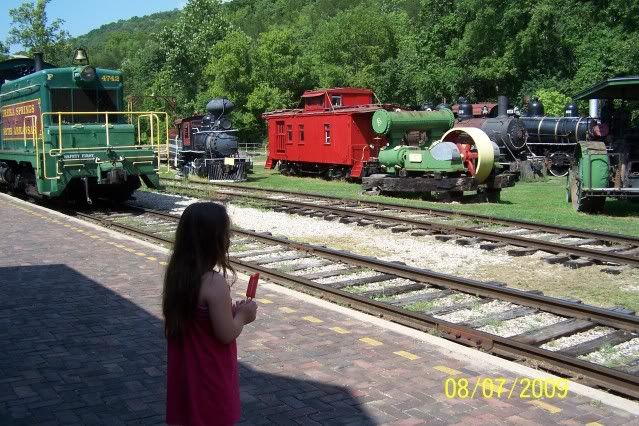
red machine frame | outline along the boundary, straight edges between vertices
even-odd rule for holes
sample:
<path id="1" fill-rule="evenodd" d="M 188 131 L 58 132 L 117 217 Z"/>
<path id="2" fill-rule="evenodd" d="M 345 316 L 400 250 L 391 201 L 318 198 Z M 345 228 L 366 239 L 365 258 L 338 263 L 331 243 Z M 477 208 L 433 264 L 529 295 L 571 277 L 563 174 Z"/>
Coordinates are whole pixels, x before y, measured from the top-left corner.
<path id="1" fill-rule="evenodd" d="M 268 156 L 265 167 L 271 169 L 275 168 L 278 163 L 283 174 L 319 174 L 337 178 L 342 177 L 358 179 L 372 172 L 367 167 L 370 160 L 376 158 L 381 148 L 388 142 L 373 132 L 371 121 L 373 113 L 380 108 L 391 109 L 395 106 L 374 103 L 374 94 L 370 89 L 354 88 L 332 88 L 308 91 L 302 95 L 301 108 L 266 112 L 263 116 L 268 126 Z"/>

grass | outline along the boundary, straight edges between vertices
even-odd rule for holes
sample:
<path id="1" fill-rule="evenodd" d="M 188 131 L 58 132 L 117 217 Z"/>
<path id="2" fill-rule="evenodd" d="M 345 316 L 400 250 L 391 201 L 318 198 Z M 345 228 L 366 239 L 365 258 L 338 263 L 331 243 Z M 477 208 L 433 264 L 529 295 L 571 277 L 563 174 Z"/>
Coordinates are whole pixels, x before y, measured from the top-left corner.
<path id="1" fill-rule="evenodd" d="M 471 203 L 467 204 L 447 203 L 381 196 L 370 196 L 361 194 L 360 184 L 342 181 L 329 181 L 318 178 L 306 177 L 287 177 L 274 170 L 265 170 L 263 166 L 263 157 L 256 157 L 253 173 L 249 175 L 248 181 L 237 184 L 244 186 L 314 193 L 339 197 L 379 202 L 388 202 L 417 207 L 425 207 L 483 214 L 511 219 L 521 219 L 550 224 L 576 227 L 588 230 L 598 230 L 634 236 L 639 236 L 639 205 L 626 201 L 611 199 L 607 200 L 605 214 L 591 215 L 575 212 L 570 203 L 565 202 L 565 178 L 549 178 L 545 181 L 519 182 L 514 187 L 503 189 L 500 203 Z M 171 173 L 162 172 L 162 176 L 171 177 Z"/>

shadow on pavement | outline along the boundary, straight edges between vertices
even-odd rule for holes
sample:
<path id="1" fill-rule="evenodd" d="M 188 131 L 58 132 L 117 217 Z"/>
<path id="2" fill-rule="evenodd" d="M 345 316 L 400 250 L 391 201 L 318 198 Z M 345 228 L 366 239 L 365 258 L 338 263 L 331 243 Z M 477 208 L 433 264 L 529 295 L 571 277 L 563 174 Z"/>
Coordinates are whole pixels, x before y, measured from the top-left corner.
<path id="1" fill-rule="evenodd" d="M 166 349 L 161 320 L 125 298 L 65 265 L 42 265 L 0 268 L 0 362 L 0 424 L 38 424 L 43 423 L 74 424 L 160 424 L 164 422 L 165 398 Z M 358 406 L 359 402 L 346 388 L 309 380 L 302 380 L 255 371 L 249 365 L 239 364 L 243 405 L 243 422 L 249 424 L 290 423 L 344 423 L 373 424 L 373 420 Z"/>

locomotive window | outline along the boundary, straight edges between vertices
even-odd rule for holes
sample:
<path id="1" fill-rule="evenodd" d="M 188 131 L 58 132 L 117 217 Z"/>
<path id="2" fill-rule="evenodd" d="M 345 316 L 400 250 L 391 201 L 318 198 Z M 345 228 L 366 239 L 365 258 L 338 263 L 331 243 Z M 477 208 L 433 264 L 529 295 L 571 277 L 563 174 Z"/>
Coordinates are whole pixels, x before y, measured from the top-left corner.
<path id="1" fill-rule="evenodd" d="M 331 141 L 330 124 L 326 124 L 324 125 L 325 135 L 325 144 L 330 145 Z"/>
<path id="2" fill-rule="evenodd" d="M 85 89 L 78 88 L 76 89 L 51 89 L 51 110 L 54 112 L 96 112 L 117 111 L 117 90 L 107 90 Z M 100 123 L 105 121 L 104 115 L 100 114 L 93 115 L 77 114 L 72 115 L 66 115 L 62 117 L 63 124 L 86 123 Z M 109 116 L 109 122 L 118 122 L 123 118 L 120 116 Z M 53 120 L 57 125 L 57 117 L 54 116 Z"/>
<path id="3" fill-rule="evenodd" d="M 337 107 L 341 107 L 342 105 L 342 96 L 338 95 L 334 95 L 332 96 L 331 97 L 331 102 L 333 106 Z"/>
<path id="4" fill-rule="evenodd" d="M 304 126 L 305 125 L 301 124 L 299 126 L 299 144 L 303 144 L 304 142 Z"/>
<path id="5" fill-rule="evenodd" d="M 292 144 L 293 142 L 293 126 L 290 124 L 288 124 L 287 127 L 287 140 L 289 144 Z"/>

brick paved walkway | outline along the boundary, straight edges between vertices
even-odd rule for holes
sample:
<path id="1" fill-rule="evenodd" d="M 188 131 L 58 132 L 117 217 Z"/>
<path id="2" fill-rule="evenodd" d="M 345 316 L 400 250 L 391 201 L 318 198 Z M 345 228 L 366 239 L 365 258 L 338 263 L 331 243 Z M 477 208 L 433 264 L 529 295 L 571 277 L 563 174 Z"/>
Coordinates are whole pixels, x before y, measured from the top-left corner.
<path id="1" fill-rule="evenodd" d="M 0 255 L 0 424 L 159 424 L 163 422 L 165 390 L 165 350 L 160 313 L 161 279 L 165 255 L 148 247 L 38 210 L 0 198 L 3 242 Z M 517 399 L 446 399 L 442 383 L 449 377 L 514 377 L 514 373 L 449 356 L 446 350 L 291 296 L 271 284 L 260 288 L 258 322 L 246 329 L 239 342 L 243 422 L 247 424 L 336 424 L 482 424 L 502 422 L 516 424 L 632 424 L 635 416 L 571 393 L 565 400 L 528 401 Z M 245 283 L 238 283 L 234 292 L 242 292 Z"/>

